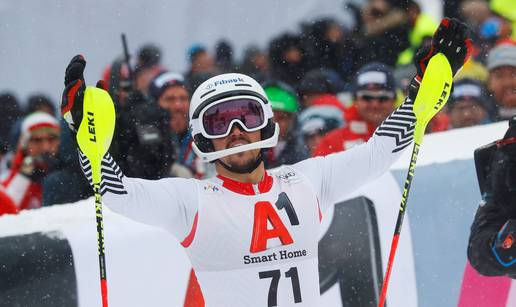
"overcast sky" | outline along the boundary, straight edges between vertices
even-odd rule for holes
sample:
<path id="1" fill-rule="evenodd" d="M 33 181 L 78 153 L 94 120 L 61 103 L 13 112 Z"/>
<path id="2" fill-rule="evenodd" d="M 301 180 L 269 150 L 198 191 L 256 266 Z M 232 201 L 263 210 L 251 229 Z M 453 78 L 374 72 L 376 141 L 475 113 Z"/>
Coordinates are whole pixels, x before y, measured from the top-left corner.
<path id="1" fill-rule="evenodd" d="M 87 60 L 86 81 L 92 85 L 100 78 L 102 70 L 117 56 L 122 53 L 120 35 L 123 31 L 127 34 L 131 53 L 135 53 L 138 47 L 147 42 L 153 42 L 162 48 L 165 66 L 171 70 L 183 72 L 186 68 L 186 50 L 193 43 L 200 42 L 211 48 L 221 38 L 229 39 L 239 55 L 246 44 L 255 43 L 264 48 L 270 38 L 286 30 L 297 30 L 299 22 L 323 16 L 332 16 L 342 21 L 346 18 L 342 0 L 264 0 L 258 1 L 220 0 L 216 1 L 200 0 L 107 1 L 35 0 L 0 0 L 0 92 L 12 90 L 24 101 L 31 92 L 43 92 L 57 101 L 61 95 L 64 70 L 71 57 L 78 53 L 84 54 Z M 438 16 L 439 0 L 424 4 Z"/>

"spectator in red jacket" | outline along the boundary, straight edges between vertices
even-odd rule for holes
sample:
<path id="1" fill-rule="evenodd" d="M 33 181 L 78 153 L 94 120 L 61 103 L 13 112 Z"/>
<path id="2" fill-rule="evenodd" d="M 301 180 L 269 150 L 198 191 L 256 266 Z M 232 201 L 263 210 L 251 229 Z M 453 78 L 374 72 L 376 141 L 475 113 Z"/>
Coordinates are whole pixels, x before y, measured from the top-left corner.
<path id="1" fill-rule="evenodd" d="M 2 185 L 0 185 L 0 216 L 6 214 L 15 214 L 19 211 L 16 205 L 9 195 L 7 193 Z"/>
<path id="2" fill-rule="evenodd" d="M 0 207 L 0 214 L 7 213 L 15 213 L 21 210 L 41 207 L 42 199 L 42 190 L 41 181 L 57 163 L 57 156 L 60 143 L 59 132 L 60 134 L 60 128 L 56 119 L 47 113 L 37 112 L 26 117 L 22 123 L 20 138 L 18 142 L 18 148 L 13 160 L 9 174 L 6 180 L 0 183 L 0 200 L 3 204 Z"/>
<path id="3" fill-rule="evenodd" d="M 354 102 L 350 107 L 346 108 L 344 115 L 345 122 L 344 126 L 329 133 L 321 140 L 313 155 L 316 156 L 323 156 L 348 149 L 355 145 L 366 142 L 372 135 L 378 126 L 393 110 L 395 106 L 396 97 L 395 88 L 395 81 L 392 69 L 381 63 L 374 62 L 364 66 L 358 71 L 353 90 Z"/>
<path id="4" fill-rule="evenodd" d="M 337 93 L 341 92 L 344 88 L 344 83 L 338 74 L 334 71 L 330 69 L 313 69 L 304 76 L 299 85 L 298 89 L 301 99 L 301 105 L 303 109 L 305 109 L 315 105 L 329 105 L 334 106 L 340 109 L 344 112 L 345 107 L 339 100 L 337 97 Z"/>

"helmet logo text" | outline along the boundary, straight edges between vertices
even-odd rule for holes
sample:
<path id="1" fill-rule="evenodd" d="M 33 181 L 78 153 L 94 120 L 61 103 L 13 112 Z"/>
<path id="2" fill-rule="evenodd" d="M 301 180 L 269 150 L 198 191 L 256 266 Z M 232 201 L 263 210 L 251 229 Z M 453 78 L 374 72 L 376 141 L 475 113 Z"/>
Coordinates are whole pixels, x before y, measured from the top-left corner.
<path id="1" fill-rule="evenodd" d="M 221 85 L 240 82 L 245 82 L 241 77 L 237 77 L 239 78 L 217 80 L 213 83 L 209 83 L 206 87 L 207 91 L 208 90 Z"/>

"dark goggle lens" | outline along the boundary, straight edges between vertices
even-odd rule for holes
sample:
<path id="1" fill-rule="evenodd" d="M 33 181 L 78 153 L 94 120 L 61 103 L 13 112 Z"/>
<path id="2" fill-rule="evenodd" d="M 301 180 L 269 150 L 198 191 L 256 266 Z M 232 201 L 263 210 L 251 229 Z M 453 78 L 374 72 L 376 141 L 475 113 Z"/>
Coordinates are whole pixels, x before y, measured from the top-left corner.
<path id="1" fill-rule="evenodd" d="M 204 114 L 202 120 L 204 129 L 210 136 L 217 136 L 224 135 L 228 131 L 233 120 L 238 120 L 248 129 L 253 129 L 262 125 L 264 121 L 264 115 L 262 107 L 258 101 L 250 99 L 237 99 L 235 100 L 230 100 L 213 106 L 207 109 Z"/>
<path id="2" fill-rule="evenodd" d="M 391 100 L 392 98 L 388 96 L 376 96 L 368 95 L 364 95 L 360 97 L 360 98 L 368 102 L 372 102 L 373 100 L 377 100 L 382 103 Z"/>

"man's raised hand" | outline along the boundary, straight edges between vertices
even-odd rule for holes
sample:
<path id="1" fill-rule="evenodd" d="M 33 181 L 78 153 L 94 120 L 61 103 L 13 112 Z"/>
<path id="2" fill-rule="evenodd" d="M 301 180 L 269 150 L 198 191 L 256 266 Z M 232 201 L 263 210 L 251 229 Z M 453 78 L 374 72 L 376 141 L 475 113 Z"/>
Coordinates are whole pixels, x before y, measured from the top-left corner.
<path id="1" fill-rule="evenodd" d="M 470 31 L 467 25 L 454 18 L 444 18 L 435 32 L 430 45 L 424 46 L 417 52 L 414 58 L 416 69 L 417 67 L 417 77 L 420 81 L 424 74 L 429 61 L 432 56 L 440 52 L 445 55 L 449 62 L 454 76 L 462 67 L 467 60 L 472 50 L 472 41 L 470 37 Z"/>
<path id="2" fill-rule="evenodd" d="M 84 92 L 86 88 L 83 73 L 86 65 L 86 61 L 82 55 L 75 55 L 66 68 L 64 82 L 65 88 L 62 95 L 61 114 L 68 124 L 69 127 L 72 131 L 77 132 L 82 119 Z"/>
<path id="3" fill-rule="evenodd" d="M 65 87 L 62 97 L 61 110 L 61 114 L 68 124 L 69 128 L 76 133 L 82 120 L 84 94 L 86 87 L 83 73 L 86 66 L 86 61 L 82 55 L 77 55 L 72 58 L 65 71 L 64 83 Z M 96 87 L 107 91 L 107 88 L 102 80 L 98 80 Z"/>

